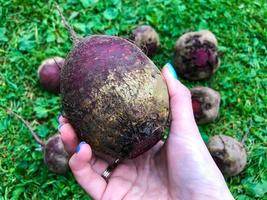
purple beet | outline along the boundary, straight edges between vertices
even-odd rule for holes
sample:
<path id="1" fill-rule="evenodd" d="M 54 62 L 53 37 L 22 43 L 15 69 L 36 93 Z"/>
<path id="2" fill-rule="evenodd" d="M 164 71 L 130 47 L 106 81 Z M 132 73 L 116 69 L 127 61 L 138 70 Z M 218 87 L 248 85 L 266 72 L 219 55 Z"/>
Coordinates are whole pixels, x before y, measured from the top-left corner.
<path id="1" fill-rule="evenodd" d="M 217 45 L 217 41 L 214 35 L 210 31 L 206 30 L 195 32 L 190 32 L 186 33 L 180 37 L 177 41 L 175 46 L 175 50 L 173 59 L 173 63 L 179 74 L 185 78 L 189 80 L 201 80 L 209 78 L 213 75 L 218 68 L 220 63 L 218 54 Z"/>
<path id="2" fill-rule="evenodd" d="M 169 114 L 169 100 L 167 88 L 159 70 L 151 60 L 134 44 L 124 39 L 119 37 L 100 35 L 95 35 L 84 38 L 77 38 L 74 32 L 63 18 L 65 24 L 71 33 L 74 46 L 68 55 L 61 72 L 61 88 L 62 106 L 66 117 L 72 125 L 80 139 L 89 143 L 95 153 L 108 161 L 119 159 L 121 160 L 136 157 L 149 149 L 157 143 L 162 137 L 164 129 L 166 125 Z"/>
<path id="3" fill-rule="evenodd" d="M 150 57 L 156 53 L 160 45 L 160 42 L 159 37 L 155 29 L 150 26 L 146 25 L 142 25 L 137 27 L 132 31 L 130 38 L 139 48 L 141 48 L 144 53 Z"/>
<path id="4" fill-rule="evenodd" d="M 70 157 L 70 156 L 65 149 L 63 143 L 59 134 L 56 134 L 51 137 L 45 142 L 39 138 L 39 136 L 34 132 L 32 127 L 31 127 L 29 122 L 24 119 L 19 115 L 13 111 L 9 109 L 4 110 L 9 114 L 13 115 L 15 117 L 24 123 L 24 124 L 29 130 L 31 134 L 37 143 L 41 145 L 44 155 L 44 161 L 49 170 L 51 171 L 59 174 L 63 174 L 67 172 L 69 168 L 68 165 L 68 161 Z"/>
<path id="5" fill-rule="evenodd" d="M 218 135 L 214 136 L 209 139 L 207 147 L 208 147 L 209 151 L 217 165 L 223 174 L 227 176 L 234 176 L 239 174 L 245 168 L 247 161 L 247 154 L 244 145 L 240 142 L 233 138 L 225 135 Z"/>
<path id="6" fill-rule="evenodd" d="M 192 104 L 194 115 L 201 115 L 202 113 L 202 107 L 201 102 L 197 99 L 192 99 Z"/>
<path id="7" fill-rule="evenodd" d="M 220 96 L 218 92 L 210 88 L 206 87 L 196 87 L 189 90 L 191 91 L 192 105 L 195 119 L 198 124 L 204 124 L 209 123 L 213 121 L 218 117 L 220 104 Z"/>
<path id="8" fill-rule="evenodd" d="M 60 71 L 61 65 L 62 67 L 64 63 L 64 59 L 60 57 L 56 57 L 52 58 L 49 58 L 43 61 L 41 65 L 39 66 L 38 71 L 38 76 L 40 84 L 43 88 L 51 92 L 58 93 L 60 88 Z"/>
<path id="9" fill-rule="evenodd" d="M 64 147 L 64 145 L 59 134 L 57 134 L 49 138 L 43 147 L 44 155 L 44 161 L 50 171 L 60 174 L 64 174 L 65 173 L 69 170 L 68 163 L 70 156 L 67 152 Z"/>

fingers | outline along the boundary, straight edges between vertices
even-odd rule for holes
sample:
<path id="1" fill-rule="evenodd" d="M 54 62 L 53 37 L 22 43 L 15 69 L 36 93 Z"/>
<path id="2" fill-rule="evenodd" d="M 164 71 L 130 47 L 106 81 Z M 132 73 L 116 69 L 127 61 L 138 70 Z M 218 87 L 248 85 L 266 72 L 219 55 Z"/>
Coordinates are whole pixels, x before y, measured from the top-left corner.
<path id="1" fill-rule="evenodd" d="M 58 118 L 59 124 L 61 125 L 65 123 L 69 123 L 68 122 L 67 118 L 64 118 L 61 114 Z"/>
<path id="2" fill-rule="evenodd" d="M 93 169 L 90 163 L 92 163 L 92 151 L 89 145 L 83 142 L 79 144 L 77 148 L 77 152 L 72 156 L 69 162 L 69 165 L 77 181 L 85 191 L 89 194 L 95 199 L 101 199 L 102 196 L 106 188 L 107 184 L 105 180 Z"/>
<path id="3" fill-rule="evenodd" d="M 89 145 L 83 142 L 82 145 L 78 145 L 80 141 L 76 135 L 75 131 L 67 119 L 60 115 L 59 120 L 60 125 L 59 130 L 61 134 L 61 138 L 63 142 L 66 149 L 71 155 L 74 154 L 71 158 L 69 162 L 70 167 L 75 177 L 78 182 L 90 195 L 96 199 L 100 199 L 101 187 L 105 187 L 106 181 L 99 175 L 107 168 L 108 164 L 104 161 L 93 156 L 91 149 Z M 79 151 L 75 153 L 78 149 Z"/>
<path id="4" fill-rule="evenodd" d="M 61 138 L 66 149 L 71 155 L 74 154 L 79 143 L 80 142 L 73 128 L 70 123 L 68 123 L 67 119 L 63 117 L 62 116 L 61 120 L 64 121 L 60 126 L 59 130 L 61 134 Z M 107 163 L 104 161 L 100 159 L 93 156 L 91 160 L 91 164 L 96 172 L 101 173 L 102 173 L 105 168 L 107 167 Z M 59 120 L 60 122 L 60 117 Z"/>
<path id="5" fill-rule="evenodd" d="M 175 72 L 171 65 L 168 64 L 164 66 L 162 70 L 162 74 L 165 80 L 167 85 L 170 98 L 170 103 L 172 122 L 171 129 L 176 131 L 173 132 L 181 132 L 186 131 L 191 128 L 197 130 L 197 127 L 194 118 L 191 100 L 191 94 L 189 90 L 178 80 L 176 79 L 174 74 Z"/>
<path id="6" fill-rule="evenodd" d="M 62 140 L 65 148 L 66 148 L 67 152 L 71 154 L 72 155 L 75 151 L 75 149 L 79 142 L 79 140 L 73 128 L 70 124 L 71 123 L 63 123 L 65 124 L 61 124 L 59 130 L 61 137 Z"/>

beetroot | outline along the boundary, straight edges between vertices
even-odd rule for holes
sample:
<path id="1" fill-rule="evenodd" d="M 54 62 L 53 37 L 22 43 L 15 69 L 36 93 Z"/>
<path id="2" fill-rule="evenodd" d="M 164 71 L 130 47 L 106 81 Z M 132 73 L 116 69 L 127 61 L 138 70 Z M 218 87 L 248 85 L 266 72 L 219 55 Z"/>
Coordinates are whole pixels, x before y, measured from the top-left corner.
<path id="1" fill-rule="evenodd" d="M 247 154 L 243 144 L 235 139 L 231 137 L 224 135 L 217 135 L 210 138 L 210 139 L 207 146 L 208 146 L 209 151 L 217 165 L 223 174 L 227 176 L 233 176 L 237 175 L 245 168 L 247 160 Z"/>
<path id="2" fill-rule="evenodd" d="M 195 119 L 198 124 L 205 124 L 214 121 L 217 117 L 219 113 L 220 100 L 220 96 L 218 92 L 210 88 L 206 87 L 196 87 L 189 90 L 191 91 L 192 105 Z"/>
<path id="3" fill-rule="evenodd" d="M 56 134 L 48 139 L 43 148 L 44 152 L 44 161 L 47 166 L 49 170 L 56 173 L 63 174 L 67 172 L 69 168 L 68 165 L 68 163 L 70 156 L 66 151 L 64 147 L 64 145 L 59 134 Z"/>
<path id="4" fill-rule="evenodd" d="M 38 71 L 38 76 L 40 84 L 43 88 L 51 92 L 58 93 L 60 88 L 60 69 L 64 62 L 64 59 L 60 57 L 53 57 L 55 58 L 50 58 L 43 61 L 41 65 L 39 66 Z"/>
<path id="5" fill-rule="evenodd" d="M 150 57 L 155 54 L 158 49 L 160 44 L 159 37 L 156 31 L 150 26 L 146 25 L 142 25 L 137 27 L 133 30 L 131 35 L 130 38 L 138 47 L 142 49 L 142 51 Z"/>
<path id="6" fill-rule="evenodd" d="M 161 139 L 166 125 L 169 114 L 169 98 L 167 88 L 159 70 L 154 64 L 137 46 L 126 40 L 119 37 L 100 35 L 95 35 L 87 37 L 83 39 L 78 39 L 74 32 L 63 18 L 64 25 L 70 30 L 74 43 L 74 47 L 69 54 L 61 71 L 61 84 L 62 106 L 66 117 L 72 125 L 80 139 L 87 142 L 92 148 L 95 153 L 109 162 L 119 159 L 121 160 L 138 156 L 149 149 Z"/>
<path id="7" fill-rule="evenodd" d="M 192 99 L 192 104 L 194 115 L 201 115 L 202 113 L 201 102 L 200 101 L 196 99 Z"/>
<path id="8" fill-rule="evenodd" d="M 137 156 L 150 148 L 161 139 L 168 116 L 169 112 L 168 94 L 166 85 L 161 76 L 160 72 L 154 64 L 136 46 L 124 39 L 118 37 L 104 36 L 99 35 L 85 38 L 76 45 L 67 58 L 61 73 L 61 83 L 62 105 L 66 116 L 75 129 L 79 137 L 90 144 L 95 152 L 100 156 L 107 155 L 115 159 L 133 158 Z"/>
<path id="9" fill-rule="evenodd" d="M 180 75 L 189 80 L 201 80 L 209 78 L 215 73 L 219 66 L 220 62 L 218 54 L 216 37 L 210 31 L 206 30 L 195 32 L 190 32 L 186 33 L 180 37 L 177 41 L 175 46 L 175 50 L 173 59 L 173 63 L 179 74 Z"/>
<path id="10" fill-rule="evenodd" d="M 35 133 L 30 125 L 30 123 L 22 118 L 22 117 L 11 110 L 10 109 L 6 109 L 7 113 L 12 115 L 24 123 L 27 127 L 32 135 L 36 142 L 41 145 L 44 155 L 44 161 L 49 170 L 56 173 L 61 174 L 63 174 L 67 172 L 69 168 L 68 165 L 68 161 L 70 157 L 70 156 L 65 149 L 63 143 L 59 134 L 57 134 L 51 137 L 45 142 L 40 139 L 37 134 L 38 133 Z"/>

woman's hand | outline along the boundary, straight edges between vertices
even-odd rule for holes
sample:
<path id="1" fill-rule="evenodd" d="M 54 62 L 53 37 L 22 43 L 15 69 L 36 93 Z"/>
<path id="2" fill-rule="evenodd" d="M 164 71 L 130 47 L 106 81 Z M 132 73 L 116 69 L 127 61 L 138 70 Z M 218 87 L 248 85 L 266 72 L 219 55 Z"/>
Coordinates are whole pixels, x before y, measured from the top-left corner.
<path id="1" fill-rule="evenodd" d="M 61 125 L 60 130 L 62 139 L 67 150 L 73 154 L 69 162 L 70 167 L 77 181 L 86 192 L 95 199 L 132 199 L 136 200 L 141 199 L 177 199 L 181 200 L 206 199 L 221 199 L 223 200 L 234 199 L 229 191 L 222 175 L 209 153 L 201 137 L 197 126 L 195 122 L 192 109 L 190 91 L 176 79 L 176 75 L 174 70 L 169 63 L 161 70 L 167 84 L 170 98 L 170 103 L 172 120 L 171 123 L 170 134 L 164 145 L 161 141 L 151 149 L 145 153 L 134 159 L 122 161 L 112 173 L 107 183 L 101 175 L 109 165 L 107 163 L 94 155 L 89 145 L 83 142 L 79 144 L 79 141 L 73 129 L 66 119 L 61 116 L 59 120 Z"/>

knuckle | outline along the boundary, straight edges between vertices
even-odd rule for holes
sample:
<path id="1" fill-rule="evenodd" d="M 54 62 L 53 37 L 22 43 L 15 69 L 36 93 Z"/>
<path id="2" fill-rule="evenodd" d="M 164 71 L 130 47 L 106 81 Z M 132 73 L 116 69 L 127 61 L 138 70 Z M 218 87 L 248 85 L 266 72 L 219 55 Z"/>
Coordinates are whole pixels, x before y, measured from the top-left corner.
<path id="1" fill-rule="evenodd" d="M 176 91 L 171 95 L 171 99 L 174 101 L 178 101 L 180 99 L 184 99 L 192 101 L 191 100 L 191 93 L 189 89 L 183 85 L 179 85 L 181 86 L 177 87 Z"/>

